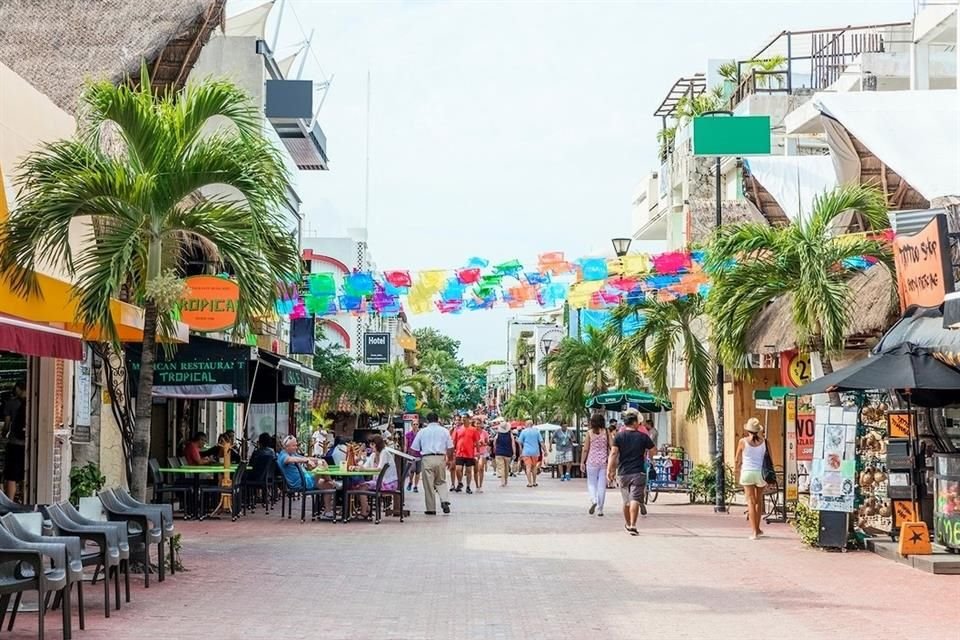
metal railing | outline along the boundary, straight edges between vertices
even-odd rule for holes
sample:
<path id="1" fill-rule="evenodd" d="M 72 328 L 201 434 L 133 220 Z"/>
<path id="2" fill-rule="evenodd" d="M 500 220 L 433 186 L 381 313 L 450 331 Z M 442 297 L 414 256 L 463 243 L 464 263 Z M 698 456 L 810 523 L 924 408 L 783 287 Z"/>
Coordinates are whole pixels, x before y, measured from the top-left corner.
<path id="1" fill-rule="evenodd" d="M 798 89 L 817 91 L 825 89 L 838 80 L 850 64 L 859 56 L 865 53 L 881 53 L 886 50 L 887 40 L 885 34 L 896 28 L 909 27 L 910 22 L 899 22 L 828 29 L 796 31 L 783 31 L 774 38 L 749 59 L 737 61 L 737 79 L 728 103 L 731 109 L 752 94 L 794 93 Z M 756 64 L 778 58 L 783 57 L 783 64 L 781 68 L 769 70 L 756 68 Z"/>

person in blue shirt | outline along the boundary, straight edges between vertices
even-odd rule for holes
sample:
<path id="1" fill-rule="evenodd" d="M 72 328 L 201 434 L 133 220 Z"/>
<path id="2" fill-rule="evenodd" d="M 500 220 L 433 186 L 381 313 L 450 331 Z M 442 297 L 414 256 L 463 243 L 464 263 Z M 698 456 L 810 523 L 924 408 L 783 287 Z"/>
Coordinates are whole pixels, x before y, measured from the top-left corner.
<path id="1" fill-rule="evenodd" d="M 538 486 L 537 479 L 541 461 L 545 453 L 544 441 L 540 431 L 535 428 L 532 420 L 527 420 L 525 428 L 520 433 L 518 437 L 518 441 L 521 446 L 521 456 L 525 466 L 525 470 L 528 481 L 527 487 L 534 487 Z"/>
<path id="2" fill-rule="evenodd" d="M 317 488 L 322 489 L 336 489 L 336 484 L 330 480 L 315 476 L 312 471 L 319 466 L 326 468 L 326 463 L 316 458 L 302 456 L 298 455 L 298 442 L 295 436 L 289 435 L 282 440 L 282 448 L 277 457 L 277 464 L 289 488 L 294 491 Z M 324 493 L 323 498 L 324 510 L 323 519 L 330 519 L 334 518 L 333 509 L 333 495 Z M 305 465 L 307 470 L 301 475 L 300 465 Z"/>

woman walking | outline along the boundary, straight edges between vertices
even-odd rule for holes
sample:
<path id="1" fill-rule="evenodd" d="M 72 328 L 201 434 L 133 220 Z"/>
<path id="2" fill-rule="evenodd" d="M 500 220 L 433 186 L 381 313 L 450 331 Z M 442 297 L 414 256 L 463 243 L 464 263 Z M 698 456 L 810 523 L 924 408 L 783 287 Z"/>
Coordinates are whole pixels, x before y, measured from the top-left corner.
<path id="1" fill-rule="evenodd" d="M 752 530 L 751 539 L 756 539 L 763 534 L 760 525 L 763 489 L 766 485 L 763 474 L 764 460 L 767 454 L 767 448 L 760 422 L 757 418 L 750 418 L 744 426 L 746 435 L 738 441 L 735 461 L 740 483 L 743 487 L 748 503 L 748 515 Z"/>
<path id="2" fill-rule="evenodd" d="M 475 418 L 475 425 L 478 430 L 480 435 L 477 447 L 477 462 L 474 468 L 474 477 L 477 493 L 483 493 L 483 487 L 487 461 L 490 456 L 490 434 L 484 426 L 483 418 Z"/>
<path id="3" fill-rule="evenodd" d="M 606 429 L 605 420 L 603 414 L 593 414 L 590 419 L 590 429 L 587 434 L 586 441 L 581 450 L 581 458 L 580 467 L 586 476 L 591 505 L 588 511 L 590 515 L 603 516 L 603 509 L 607 487 L 606 476 L 606 471 L 610 447 L 610 436 Z"/>

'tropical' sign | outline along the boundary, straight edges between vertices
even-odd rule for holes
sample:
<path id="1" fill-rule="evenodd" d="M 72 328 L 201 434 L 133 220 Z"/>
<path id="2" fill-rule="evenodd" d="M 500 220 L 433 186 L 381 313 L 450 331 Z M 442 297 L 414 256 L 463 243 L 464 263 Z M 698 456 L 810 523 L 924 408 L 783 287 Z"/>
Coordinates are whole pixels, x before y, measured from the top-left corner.
<path id="1" fill-rule="evenodd" d="M 202 275 L 185 278 L 185 282 L 187 289 L 180 303 L 180 320 L 194 330 L 200 332 L 212 332 L 221 331 L 234 327 L 237 317 L 237 305 L 239 297 L 239 286 L 232 280 L 215 276 Z"/>

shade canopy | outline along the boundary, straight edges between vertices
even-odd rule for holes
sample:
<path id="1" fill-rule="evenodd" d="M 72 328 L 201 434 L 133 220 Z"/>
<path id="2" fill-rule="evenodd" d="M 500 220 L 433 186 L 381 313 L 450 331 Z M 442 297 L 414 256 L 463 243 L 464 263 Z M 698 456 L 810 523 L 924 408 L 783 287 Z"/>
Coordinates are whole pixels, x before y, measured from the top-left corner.
<path id="1" fill-rule="evenodd" d="M 620 410 L 626 405 L 636 406 L 639 411 L 648 412 L 654 412 L 669 411 L 672 407 L 670 402 L 645 391 L 635 390 L 614 390 L 591 397 L 586 402 L 586 408 L 613 410 Z"/>
<path id="2" fill-rule="evenodd" d="M 0 315 L 0 350 L 15 352 L 27 356 L 59 358 L 73 360 L 83 360 L 82 336 L 78 334 L 40 324 Z"/>
<path id="3" fill-rule="evenodd" d="M 838 391 L 884 389 L 907 390 L 960 390 L 960 371 L 941 362 L 928 352 L 912 345 L 903 344 L 883 353 L 874 355 L 835 372 L 817 379 L 797 389 L 795 395 L 810 395 Z"/>

